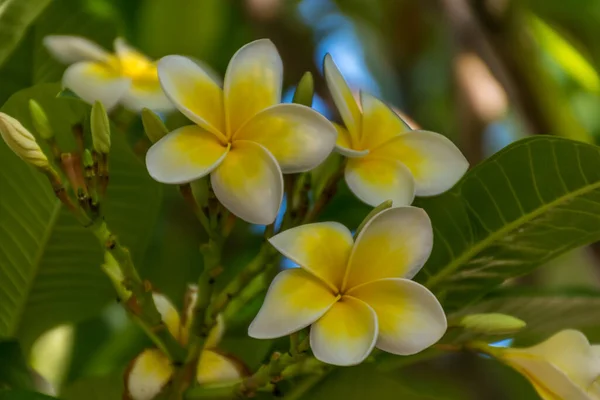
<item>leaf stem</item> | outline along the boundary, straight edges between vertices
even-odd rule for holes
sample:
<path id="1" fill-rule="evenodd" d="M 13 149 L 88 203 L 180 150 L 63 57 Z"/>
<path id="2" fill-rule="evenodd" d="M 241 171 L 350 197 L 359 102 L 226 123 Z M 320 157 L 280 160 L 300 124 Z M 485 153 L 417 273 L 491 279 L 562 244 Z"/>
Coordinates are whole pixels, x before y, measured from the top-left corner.
<path id="1" fill-rule="evenodd" d="M 337 187 L 340 179 L 344 176 L 345 164 L 345 158 L 339 165 L 337 170 L 329 177 L 322 190 L 319 196 L 312 207 L 305 216 L 302 221 L 303 224 L 313 222 L 334 196 L 337 191 Z"/>

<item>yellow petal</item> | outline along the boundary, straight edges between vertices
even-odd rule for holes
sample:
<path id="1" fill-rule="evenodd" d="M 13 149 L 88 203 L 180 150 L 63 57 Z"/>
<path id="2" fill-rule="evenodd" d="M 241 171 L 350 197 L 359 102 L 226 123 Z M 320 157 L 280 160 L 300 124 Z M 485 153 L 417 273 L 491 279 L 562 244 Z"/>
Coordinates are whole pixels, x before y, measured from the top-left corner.
<path id="1" fill-rule="evenodd" d="M 379 334 L 376 346 L 380 349 L 397 355 L 411 355 L 419 352 L 429 347 L 438 341 L 445 333 L 447 326 L 445 313 L 436 297 L 425 287 L 415 282 L 406 279 L 396 278 L 388 278 L 361 285 L 347 292 L 347 294 L 357 298 L 368 304 L 376 312 L 379 326 Z"/>
<path id="2" fill-rule="evenodd" d="M 129 90 L 125 94 L 122 99 L 122 103 L 126 109 L 136 112 L 140 112 L 144 107 L 155 111 L 162 112 L 170 111 L 174 106 L 164 93 L 158 81 L 153 83 L 145 82 L 141 85 L 138 81 L 134 80 Z"/>
<path id="3" fill-rule="evenodd" d="M 369 355 L 375 345 L 378 334 L 378 326 L 377 317 L 372 308 L 362 301 L 349 296 L 345 296 L 337 302 L 316 322 L 311 326 L 310 335 L 310 344 L 315 357 L 320 361 L 330 364 L 342 366 L 347 366 L 359 364 Z"/>
<path id="4" fill-rule="evenodd" d="M 357 150 L 360 143 L 361 113 L 351 91 L 336 65 L 330 54 L 326 54 L 324 61 L 324 73 L 327 85 L 336 106 L 351 136 L 352 144 L 352 148 Z"/>
<path id="5" fill-rule="evenodd" d="M 275 277 L 270 286 L 263 304 L 248 330 L 249 336 L 260 339 L 268 339 L 281 337 L 302 329 L 311 324 L 319 318 L 336 302 L 336 298 L 330 289 L 318 279 L 302 269 L 296 268 L 282 271 Z"/>
<path id="6" fill-rule="evenodd" d="M 279 104 L 261 111 L 248 121 L 235 135 L 234 140 L 247 140 L 257 142 L 266 148 L 277 160 L 283 173 L 296 173 L 311 170 L 324 161 L 334 148 L 337 133 L 334 127 L 325 117 L 308 107 L 297 104 Z"/>
<path id="7" fill-rule="evenodd" d="M 205 343 L 205 348 L 216 348 L 223 336 L 225 331 L 225 327 L 223 318 L 220 313 L 216 318 L 216 323 L 210 331 Z"/>
<path id="8" fill-rule="evenodd" d="M 349 289 L 362 284 L 385 278 L 412 278 L 421 268 L 429 256 L 432 248 L 433 236 L 431 222 L 424 210 L 413 207 L 400 207 L 387 209 L 378 214 L 369 221 L 358 236 L 350 258 L 348 270 L 344 287 Z"/>
<path id="9" fill-rule="evenodd" d="M 170 380 L 173 372 L 169 359 L 158 349 L 149 349 L 143 351 L 133 362 L 126 380 L 127 391 L 133 400 L 149 400 L 153 399 L 160 393 L 162 389 Z"/>
<path id="10" fill-rule="evenodd" d="M 170 333 L 176 338 L 180 338 L 181 329 L 181 325 L 180 318 L 179 314 L 177 310 L 167 297 L 161 294 L 157 293 L 153 293 L 153 299 L 158 310 L 161 315 L 163 321 L 166 325 Z"/>
<path id="11" fill-rule="evenodd" d="M 174 55 L 163 57 L 158 63 L 158 75 L 161 85 L 167 96 L 184 115 L 202 127 L 223 139 L 225 130 L 224 117 L 223 92 L 217 83 L 211 78 L 210 74 L 203 70 L 200 66 L 190 59 L 182 56 Z"/>
<path id="12" fill-rule="evenodd" d="M 341 154 L 347 157 L 352 158 L 357 158 L 362 157 L 368 154 L 370 150 L 354 150 L 352 147 L 352 139 L 348 130 L 344 127 L 338 124 L 334 123 L 334 127 L 335 127 L 338 133 L 336 143 L 336 151 Z"/>
<path id="13" fill-rule="evenodd" d="M 87 103 L 92 104 L 97 101 L 101 102 L 107 110 L 113 109 L 125 94 L 131 85 L 131 80 L 122 76 L 113 68 L 106 64 L 94 62 L 82 61 L 84 62 L 78 62 L 68 67 L 63 76 L 63 86 L 71 90 Z"/>
<path id="14" fill-rule="evenodd" d="M 276 48 L 270 40 L 262 39 L 249 43 L 238 50 L 232 58 L 228 66 L 225 77 L 224 90 L 228 132 L 230 137 L 247 121 L 261 110 L 279 103 L 281 98 L 283 71 L 282 61 Z"/>
<path id="15" fill-rule="evenodd" d="M 303 268 L 322 280 L 335 291 L 340 290 L 353 243 L 352 233 L 343 225 L 336 222 L 321 222 L 295 227 L 273 236 L 269 241 L 278 251 L 298 264 Z"/>
<path id="16" fill-rule="evenodd" d="M 442 135 L 433 132 L 423 131 L 412 131 L 392 139 L 371 152 L 372 156 L 394 159 L 399 161 L 409 168 L 415 180 L 417 196 L 429 196 L 439 194 L 451 188 L 464 174 L 468 168 L 468 162 L 457 147 L 448 139 Z"/>
<path id="17" fill-rule="evenodd" d="M 197 126 L 191 125 L 177 129 L 168 134 L 153 145 L 146 154 L 146 163 L 149 174 L 157 181 L 172 184 L 182 184 L 198 179 L 208 174 L 221 163 L 228 153 L 228 147 L 222 145 L 212 134 Z"/>
<path id="18" fill-rule="evenodd" d="M 216 196 L 222 204 L 238 217 L 250 223 L 266 225 L 272 223 L 276 218 L 283 196 L 283 179 L 281 171 L 274 157 L 262 146 L 253 142 L 240 140 L 235 142 L 226 158 L 211 175 L 211 182 Z"/>
<path id="19" fill-rule="evenodd" d="M 197 370 L 197 380 L 199 384 L 207 384 L 223 382 L 235 380 L 241 378 L 242 374 L 240 368 L 236 362 L 223 355 L 211 350 L 204 350 L 200 359 Z"/>
<path id="20" fill-rule="evenodd" d="M 95 43 L 82 37 L 65 35 L 50 35 L 43 38 L 44 45 L 54 58 L 65 64 L 70 64 L 81 61 L 94 61 L 105 62 L 109 60 L 111 54 Z"/>
<path id="21" fill-rule="evenodd" d="M 392 138 L 410 131 L 410 127 L 387 105 L 383 102 L 375 97 L 365 92 L 361 92 L 360 97 L 362 109 L 362 127 L 361 148 L 368 149 L 373 149 Z"/>
<path id="22" fill-rule="evenodd" d="M 395 160 L 367 156 L 359 159 L 349 159 L 345 171 L 345 179 L 351 191 L 362 201 L 374 207 L 387 200 L 392 200 L 394 206 L 403 206 L 411 204 L 414 198 L 415 190 L 415 184 L 411 173 L 403 164 Z"/>

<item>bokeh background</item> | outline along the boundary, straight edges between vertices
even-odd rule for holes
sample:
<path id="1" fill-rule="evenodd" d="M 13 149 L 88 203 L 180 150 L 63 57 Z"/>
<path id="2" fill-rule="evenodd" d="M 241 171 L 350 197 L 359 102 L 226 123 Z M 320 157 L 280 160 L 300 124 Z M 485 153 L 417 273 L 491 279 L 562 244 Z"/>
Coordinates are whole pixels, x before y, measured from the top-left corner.
<path id="1" fill-rule="evenodd" d="M 0 53 L 0 105 L 17 91 L 39 83 L 59 82 L 65 67 L 51 58 L 40 42 L 48 34 L 74 34 L 88 37 L 109 49 L 118 34 L 154 59 L 169 54 L 182 54 L 202 59 L 223 75 L 230 57 L 241 45 L 258 38 L 271 38 L 281 53 L 285 70 L 284 97 L 289 102 L 297 82 L 306 70 L 314 73 L 316 93 L 313 106 L 332 120 L 339 120 L 322 78 L 322 59 L 329 52 L 353 89 L 367 91 L 390 103 L 416 126 L 445 134 L 456 143 L 473 165 L 512 142 L 527 135 L 550 134 L 595 143 L 600 135 L 600 79 L 596 68 L 600 63 L 600 2 L 596 0 L 137 0 L 34 0 L 46 5 L 22 36 L 4 38 L 7 44 Z M 32 362 L 40 374 L 61 390 L 65 399 L 119 399 L 122 373 L 128 362 L 149 343 L 112 300 L 109 283 L 100 316 L 61 326 L 28 343 Z M 377 371 L 369 365 L 333 371 L 305 399 L 537 399 L 536 395 L 521 376 L 492 360 L 468 355 L 454 355 L 404 368 L 392 363 Z M 202 231 L 174 188 L 163 188 L 159 220 L 145 233 L 152 238 L 146 252 L 136 255 L 144 276 L 179 305 L 186 283 L 195 281 L 203 265 L 197 247 L 203 240 Z M 540 271 L 510 284 L 582 291 L 597 288 L 600 248 L 594 246 L 565 255 Z M 238 223 L 226 253 L 224 281 L 254 255 L 262 239 L 261 228 Z M 240 313 L 239 323 L 224 341 L 225 348 L 238 354 L 250 367 L 256 367 L 271 349 L 265 343 L 245 337 L 243 328 L 260 302 Z M 322 218 L 338 220 L 355 228 L 369 210 L 342 187 Z M 0 1 L 0 11 L 10 0 Z M 135 136 L 129 140 L 135 149 Z"/>

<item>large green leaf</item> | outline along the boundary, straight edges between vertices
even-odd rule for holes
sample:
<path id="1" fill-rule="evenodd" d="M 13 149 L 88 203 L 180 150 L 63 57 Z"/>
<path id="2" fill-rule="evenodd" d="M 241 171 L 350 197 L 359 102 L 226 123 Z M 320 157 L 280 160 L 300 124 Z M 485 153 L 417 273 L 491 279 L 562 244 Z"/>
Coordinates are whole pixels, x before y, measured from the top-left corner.
<path id="1" fill-rule="evenodd" d="M 477 298 L 509 278 L 525 274 L 547 261 L 569 250 L 600 239 L 600 147 L 555 137 L 536 136 L 514 143 L 474 168 L 450 191 L 434 198 L 422 199 L 417 203 L 429 213 L 434 227 L 434 247 L 432 255 L 417 279 L 432 289 L 442 300 L 447 310 L 454 310 Z"/>
<path id="2" fill-rule="evenodd" d="M 113 296 L 111 287 L 99 268 L 103 258 L 101 247 L 91 233 L 81 226 L 70 213 L 63 208 L 43 176 L 20 160 L 1 141 L 0 146 L 0 185 L 2 192 L 0 199 L 0 301 L 0 337 L 17 337 L 26 350 L 39 334 L 57 324 L 81 320 L 94 314 Z M 121 137 L 114 135 L 111 157 L 111 180 L 106 209 L 106 220 L 131 250 L 136 260 L 141 260 L 154 225 L 161 199 L 160 186 L 150 179 L 143 165 L 130 151 Z M 14 94 L 1 110 L 20 120 L 29 129 L 33 131 L 26 102 L 34 97 L 47 111 L 60 143 L 68 149 L 72 140 L 70 130 L 72 124 L 82 120 L 89 107 L 77 101 L 54 98 L 60 89 L 58 84 L 45 84 Z"/>

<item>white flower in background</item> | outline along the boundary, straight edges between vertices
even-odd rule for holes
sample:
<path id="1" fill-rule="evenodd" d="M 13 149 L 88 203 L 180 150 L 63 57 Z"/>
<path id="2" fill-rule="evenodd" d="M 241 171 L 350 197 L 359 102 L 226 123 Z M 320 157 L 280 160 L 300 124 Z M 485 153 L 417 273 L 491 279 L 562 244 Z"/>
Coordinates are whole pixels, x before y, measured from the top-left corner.
<path id="1" fill-rule="evenodd" d="M 173 106 L 164 94 L 158 81 L 156 63 L 138 51 L 129 46 L 121 37 L 114 40 L 114 54 L 108 52 L 96 44 L 82 37 L 63 35 L 51 35 L 45 37 L 43 42 L 47 49 L 58 61 L 70 65 L 66 70 L 63 76 L 63 86 L 71 90 L 89 104 L 99 101 L 109 110 L 120 104 L 132 111 L 140 111 L 143 107 L 158 111 L 169 111 Z"/>
<path id="2" fill-rule="evenodd" d="M 375 347 L 394 354 L 407 355 L 418 353 L 438 341 L 446 331 L 447 323 L 443 309 L 434 295 L 425 287 L 410 280 L 421 268 L 429 256 L 432 248 L 433 236 L 430 220 L 422 209 L 411 207 L 390 208 L 378 214 L 368 222 L 354 243 L 351 232 L 340 223 L 328 222 L 305 225 L 287 230 L 271 238 L 271 244 L 301 267 L 280 272 L 270 286 L 263 305 L 249 329 L 249 336 L 264 339 L 281 337 L 310 326 L 310 344 L 316 358 L 324 362 L 340 366 L 360 364 Z"/>

